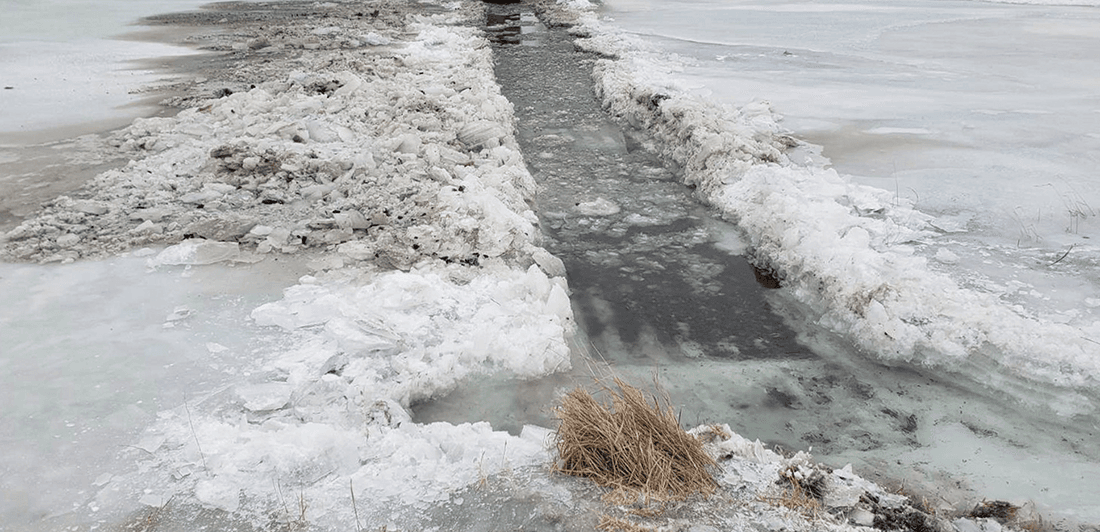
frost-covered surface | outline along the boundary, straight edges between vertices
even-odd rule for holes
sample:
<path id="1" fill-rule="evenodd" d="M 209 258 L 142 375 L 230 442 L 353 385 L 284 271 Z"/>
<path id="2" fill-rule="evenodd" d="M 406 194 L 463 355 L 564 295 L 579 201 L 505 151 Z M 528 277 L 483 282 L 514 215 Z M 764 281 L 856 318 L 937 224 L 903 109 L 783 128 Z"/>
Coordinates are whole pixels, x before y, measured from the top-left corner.
<path id="1" fill-rule="evenodd" d="M 682 166 L 684 182 L 696 187 L 701 198 L 717 207 L 747 231 L 759 265 L 774 270 L 792 295 L 817 311 L 820 324 L 854 339 L 861 348 L 885 360 L 935 365 L 954 373 L 988 375 L 993 388 L 1030 402 L 1029 381 L 1064 390 L 1049 404 L 1035 405 L 1065 415 L 1094 412 L 1100 369 L 1100 322 L 1057 323 L 1035 315 L 993 293 L 964 287 L 916 253 L 916 247 L 938 236 L 931 219 L 891 192 L 861 185 L 816 164 L 796 164 L 787 154 L 798 144 L 783 134 L 775 115 L 763 101 L 738 108 L 716 106 L 690 94 L 670 73 L 676 65 L 660 54 L 648 53 L 638 40 L 597 19 L 593 10 L 561 10 L 563 4 L 552 7 L 565 22 L 580 22 L 576 31 L 589 37 L 578 41 L 582 46 L 614 58 L 599 61 L 595 74 L 597 91 L 608 109 L 622 120 L 653 135 L 654 148 Z"/>

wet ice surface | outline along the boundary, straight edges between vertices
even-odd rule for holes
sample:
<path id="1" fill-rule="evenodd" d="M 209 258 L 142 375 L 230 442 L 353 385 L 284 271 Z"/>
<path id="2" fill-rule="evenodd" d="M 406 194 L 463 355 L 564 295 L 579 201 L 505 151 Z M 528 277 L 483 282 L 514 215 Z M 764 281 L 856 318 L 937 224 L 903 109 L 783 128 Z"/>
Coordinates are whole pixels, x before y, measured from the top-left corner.
<path id="1" fill-rule="evenodd" d="M 552 240 L 551 249 L 567 263 L 575 305 L 583 311 L 589 337 L 600 339 L 596 347 L 644 358 L 645 349 L 631 349 L 646 343 L 681 345 L 680 352 L 690 357 L 711 356 L 740 358 L 798 351 L 789 332 L 772 319 L 761 296 L 764 289 L 755 282 L 753 269 L 742 255 L 744 246 L 735 227 L 720 220 L 699 204 L 659 159 L 633 143 L 599 108 L 589 90 L 591 57 L 577 57 L 560 33 L 540 37 L 549 41 L 538 49 L 498 47 L 498 78 L 516 108 L 519 132 L 533 174 L 545 188 L 539 197 L 540 218 Z"/>
<path id="2" fill-rule="evenodd" d="M 12 526 L 89 504 L 98 488 L 128 465 L 118 452 L 128 447 L 156 449 L 152 442 L 142 442 L 141 432 L 160 411 L 174 408 L 190 398 L 206 395 L 226 383 L 241 366 L 236 358 L 260 345 L 264 336 L 262 328 L 248 325 L 246 317 L 256 305 L 279 295 L 281 285 L 294 281 L 306 269 L 290 259 L 248 266 L 213 266 L 195 270 L 179 267 L 149 272 L 144 257 L 122 257 L 114 259 L 63 266 L 0 265 L 0 337 L 4 338 L 0 358 L 0 425 L 6 427 L 0 439 L 6 451 L 0 456 L 0 518 Z"/>
<path id="3" fill-rule="evenodd" d="M 0 71 L 6 73 L 0 81 L 0 115 L 5 117 L 0 127 L 0 145 L 24 145 L 57 140 L 76 134 L 112 129 L 126 125 L 136 117 L 149 114 L 154 105 L 143 101 L 149 96 L 131 93 L 141 87 L 168 78 L 166 74 L 138 61 L 151 58 L 188 55 L 194 53 L 190 49 L 162 44 L 105 40 L 88 42 L 0 42 Z"/>

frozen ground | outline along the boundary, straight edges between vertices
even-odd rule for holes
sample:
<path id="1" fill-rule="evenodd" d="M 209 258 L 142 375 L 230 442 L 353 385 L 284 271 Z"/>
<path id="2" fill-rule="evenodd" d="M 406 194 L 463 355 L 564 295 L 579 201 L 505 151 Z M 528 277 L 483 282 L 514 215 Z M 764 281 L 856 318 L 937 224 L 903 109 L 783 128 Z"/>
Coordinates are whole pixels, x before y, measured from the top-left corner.
<path id="1" fill-rule="evenodd" d="M 544 376 L 589 363 L 578 353 L 562 262 L 545 251 L 533 205 L 536 187 L 515 139 L 512 109 L 492 78 L 490 47 L 473 25 L 485 16 L 477 3 L 276 3 L 230 6 L 159 21 L 192 26 L 192 43 L 225 52 L 216 77 L 182 82 L 175 117 L 143 119 L 103 140 L 78 145 L 85 150 L 127 155 L 133 162 L 100 175 L 81 190 L 53 201 L 2 238 L 6 259 L 63 264 L 3 266 L 0 287 L 14 301 L 0 316 L 4 337 L 20 338 L 19 349 L 4 352 L 10 387 L 27 406 L 10 415 L 19 459 L 4 463 L 4 500 L 19 503 L 0 507 L 5 529 L 57 530 L 109 527 L 171 529 L 492 529 L 498 526 L 552 530 L 591 530 L 602 514 L 633 519 L 628 508 L 605 504 L 588 483 L 547 474 L 553 459 L 548 430 L 515 418 L 512 434 L 485 423 L 415 422 L 408 413 L 413 404 L 486 381 L 529 403 L 547 388 Z M 708 501 L 689 501 L 646 523 L 664 530 L 824 530 L 904 520 L 951 530 L 946 517 L 931 518 L 848 470 L 820 471 L 805 454 L 780 456 L 718 424 L 697 429 L 721 463 L 721 495 Z M 750 372 L 705 360 L 665 372 L 681 395 L 694 388 L 701 403 L 730 395 L 798 401 L 784 389 L 748 385 Z M 824 478 L 827 513 L 812 521 L 776 502 L 785 492 L 783 478 Z M 607 198 L 576 203 L 578 219 L 596 220 L 621 208 Z M 705 236 L 736 255 L 745 246 L 719 222 Z M 999 530 L 994 520 L 956 520 L 961 530 Z M 44 400 L 36 383 L 74 395 L 64 401 Z M 778 383 L 788 365 L 760 365 Z M 56 334 L 58 321 L 73 325 L 70 334 Z M 708 390 L 693 385 L 701 375 L 712 379 Z M 982 420 L 967 432 L 989 430 Z"/>

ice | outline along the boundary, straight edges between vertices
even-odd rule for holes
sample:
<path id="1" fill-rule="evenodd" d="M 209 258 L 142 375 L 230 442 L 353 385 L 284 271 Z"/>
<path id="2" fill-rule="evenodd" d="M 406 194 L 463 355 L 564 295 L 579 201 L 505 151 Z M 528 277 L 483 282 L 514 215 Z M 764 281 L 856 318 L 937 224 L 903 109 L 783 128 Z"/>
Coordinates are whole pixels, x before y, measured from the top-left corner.
<path id="1" fill-rule="evenodd" d="M 623 57 L 618 61 L 601 61 L 596 67 L 597 89 L 613 113 L 635 126 L 652 130 L 663 152 L 685 167 L 684 180 L 749 232 L 753 254 L 775 268 L 796 296 L 822 312 L 818 322 L 855 337 L 860 346 L 880 357 L 966 369 L 989 356 L 1003 366 L 1002 372 L 1054 385 L 1093 389 L 1100 373 L 1100 352 L 1085 331 L 1094 317 L 1066 312 L 1098 289 L 1076 264 L 1061 279 L 1077 277 L 1086 294 L 1070 294 L 1046 283 L 1043 298 L 1030 312 L 987 287 L 1014 279 L 974 258 L 975 247 L 1047 278 L 1046 268 L 1033 266 L 1035 251 L 1015 251 L 1016 239 L 997 228 L 1012 226 L 994 218 L 1013 211 L 1006 202 L 1028 201 L 1021 210 L 1058 211 L 1050 201 L 1060 194 L 1081 229 L 1093 222 L 1086 206 L 1100 201 L 1084 192 L 1090 157 L 1081 152 L 1088 125 L 1077 110 L 1092 105 L 1091 97 L 1071 89 L 1078 71 L 1071 59 L 1032 70 L 1043 50 L 1096 45 L 1096 41 L 1073 29 L 1095 23 L 1061 14 L 1052 24 L 1065 41 L 1037 38 L 1035 50 L 1001 66 L 1005 75 L 1067 92 L 1067 100 L 1051 105 L 1051 113 L 1063 113 L 1059 132 L 1034 118 L 958 127 L 954 105 L 973 109 L 990 81 L 971 50 L 920 63 L 900 54 L 912 48 L 916 34 L 945 43 L 948 27 L 956 34 L 973 36 L 979 49 L 997 54 L 996 43 L 978 38 L 1000 21 L 1027 33 L 1036 24 L 1027 15 L 984 4 L 959 4 L 958 12 L 984 14 L 980 22 L 948 20 L 940 11 L 914 5 L 845 4 L 841 6 L 790 4 L 781 13 L 752 4 L 611 4 L 614 22 L 594 26 L 584 45 Z M 840 134 L 853 126 L 873 138 L 935 138 L 935 146 L 909 141 L 887 156 L 907 157 L 905 165 L 924 165 L 918 185 L 908 177 L 891 190 L 867 185 L 883 183 L 818 167 L 794 165 L 782 152 L 790 145 L 778 123 L 782 113 L 785 127 L 824 143 L 828 157 L 832 143 L 812 131 Z M 1042 219 L 1023 223 L 1032 239 L 1071 244 L 1057 252 L 1089 263 L 1095 250 L 1083 230 L 1049 225 Z M 939 143 L 966 143 L 973 178 L 963 181 L 954 170 L 944 171 Z M 1027 148 L 1009 132 L 1025 128 L 1061 138 L 1069 127 L 1077 139 L 1053 149 Z M 1008 109 L 1037 108 L 1042 92 L 1029 90 L 1013 97 Z M 722 66 L 705 58 L 716 49 L 744 54 L 736 66 Z M 1087 399 L 1066 411 L 1064 402 L 1054 408 L 1063 414 L 1094 412 Z M 898 81 L 925 70 L 930 75 L 924 85 Z M 903 120 L 884 120 L 899 106 L 913 113 Z M 949 79 L 957 98 L 943 98 L 942 79 Z M 1048 161 L 1059 177 L 1043 173 L 1039 160 Z M 843 23 L 828 24 L 822 17 L 843 17 Z M 950 239 L 939 236 L 937 226 L 952 231 Z M 990 278 L 983 288 L 974 283 L 978 275 Z M 886 87 L 876 96 L 866 92 L 877 86 Z M 1012 249 L 995 241 L 1013 238 Z M 775 76 L 774 68 L 782 68 L 790 76 Z M 835 159 L 838 169 L 856 170 Z M 907 24 L 891 26 L 901 16 Z"/>
<path id="2" fill-rule="evenodd" d="M 139 160 L 96 181 L 104 211 L 82 201 L 58 200 L 44 222 L 7 234 L 8 241 L 48 250 L 61 242 L 49 228 L 77 213 L 97 228 L 69 245 L 67 260 L 146 242 L 130 231 L 161 229 L 170 243 L 195 230 L 232 237 L 189 238 L 160 251 L 148 262 L 133 258 L 92 266 L 99 275 L 125 265 L 101 291 L 126 310 L 94 313 L 96 318 L 147 316 L 140 335 L 123 328 L 101 336 L 142 340 L 176 334 L 186 353 L 149 351 L 172 360 L 171 376 L 215 374 L 217 383 L 171 391 L 178 399 L 151 407 L 112 404 L 111 420 L 126 423 L 121 440 L 88 446 L 89 455 L 120 444 L 122 464 L 95 462 L 94 472 L 56 475 L 86 490 L 58 498 L 73 499 L 111 525 L 136 504 L 185 516 L 175 526 L 193 526 L 196 515 L 219 524 L 298 527 L 290 506 L 318 529 L 347 529 L 363 515 L 366 523 L 413 529 L 446 526 L 486 514 L 482 527 L 533 516 L 546 520 L 595 518 L 597 496 L 546 473 L 553 460 L 549 429 L 524 424 L 515 436 L 487 423 L 415 423 L 408 410 L 416 404 L 471 385 L 484 377 L 522 397 L 531 381 L 570 368 L 573 319 L 563 262 L 537 246 L 537 220 L 529 207 L 535 187 L 512 137 L 509 104 L 493 92 L 483 43 L 461 28 L 427 24 L 437 13 L 413 23 L 415 42 L 402 47 L 400 62 L 411 69 L 369 78 L 338 72 L 328 95 L 306 91 L 331 73 L 281 76 L 262 87 L 216 99 L 201 113 L 138 121 L 125 134 L 126 150 L 148 150 Z M 687 173 L 702 192 L 776 200 L 782 220 L 763 228 L 750 243 L 716 223 L 722 238 L 694 237 L 736 254 L 772 238 L 795 250 L 777 262 L 793 272 L 825 272 L 829 294 L 857 306 L 862 321 L 815 307 L 842 330 L 890 331 L 899 343 L 957 342 L 952 328 L 930 341 L 892 314 L 890 293 L 850 289 L 835 278 L 885 278 L 892 269 L 918 269 L 926 264 L 906 247 L 928 219 L 882 192 L 854 185 L 833 171 L 778 168 L 784 142 L 768 105 L 743 107 L 738 117 L 718 117 L 661 93 L 644 100 L 718 127 L 697 153 L 678 145 Z M 693 404 L 741 401 L 804 402 L 793 369 L 825 372 L 816 361 L 737 366 L 697 357 L 693 363 L 669 367 L 677 393 L 696 393 Z M 785 471 L 799 478 L 821 473 L 804 452 L 786 459 L 725 427 L 713 451 L 729 460 L 723 485 L 732 492 L 751 493 L 750 505 L 720 529 L 742 530 L 757 523 L 806 530 L 810 524 L 757 504 Z M 311 180 L 282 189 L 267 186 L 269 204 L 239 192 L 236 171 L 268 168 Z M 847 470 L 835 472 L 832 503 L 847 512 L 862 491 L 886 498 L 886 493 Z M 618 230 L 675 220 L 658 197 L 649 208 L 615 223 Z M 323 254 L 299 258 L 311 268 L 269 280 L 262 269 L 294 255 L 323 249 Z M 726 169 L 730 158 L 751 166 L 742 190 L 702 173 Z M 346 183 L 364 179 L 373 194 L 393 185 L 391 212 L 358 211 L 378 199 Z M 159 199 L 154 212 L 140 211 L 118 190 L 141 186 Z M 377 115 L 414 110 L 418 104 L 446 109 L 454 123 L 441 124 L 425 117 Z M 575 205 L 582 214 L 601 218 L 621 211 L 618 204 L 599 198 Z M 173 219 L 200 206 L 204 212 L 233 211 L 243 216 L 218 222 Z M 690 283 L 723 266 L 707 262 L 677 272 Z M 460 59 L 469 63 L 442 81 L 425 74 Z M 652 340 L 643 371 L 671 358 Z M 1057 404 L 1068 415 L 1088 411 L 1088 397 Z M 82 291 L 52 279 L 42 284 L 68 298 Z M 285 291 L 238 295 L 237 289 L 253 283 Z M 335 39 L 345 30 L 325 23 L 311 35 Z M 660 248 L 669 242 L 641 233 L 637 246 Z M 821 217 L 820 227 L 794 224 L 799 214 Z M 33 501 L 34 512 L 56 512 L 57 502 Z M 99 263 L 80 263 L 54 270 L 68 275 Z M 882 136 L 913 135 L 913 128 L 878 130 Z M 939 360 L 915 349 L 900 358 Z M 65 415 L 62 426 L 76 430 L 79 418 Z M 803 415 L 789 424 L 800 429 L 814 421 Z M 746 218 L 761 225 L 775 210 Z M 397 224 L 400 215 L 423 218 L 417 223 Z M 654 339 L 651 331 L 641 331 L 639 345 Z M 326 205 L 323 217 L 304 206 Z M 252 249 L 267 258 L 250 265 Z M 0 320 L 24 328 L 17 315 Z M 414 197 L 399 215 L 393 206 Z M 244 340 L 223 329 L 248 331 Z M 130 368 L 147 378 L 150 367 Z M 82 309 L 102 304 L 93 296 Z"/>
<path id="3" fill-rule="evenodd" d="M 10 145 L 26 145 L 59 140 L 75 134 L 97 132 L 126 125 L 136 117 L 155 111 L 143 89 L 150 85 L 172 79 L 152 60 L 196 54 L 193 49 L 142 40 L 121 41 L 118 36 L 134 31 L 131 25 L 136 18 L 165 12 L 193 10 L 206 3 L 202 0 L 107 0 L 91 3 L 74 0 L 56 0 L 48 2 L 26 2 L 19 0 L 2 0 L 0 4 L 4 16 L 0 23 L 0 70 L 3 74 L 0 90 L 0 142 Z"/>
<path id="4" fill-rule="evenodd" d="M 240 257 L 239 245 L 235 242 L 215 242 L 202 239 L 192 239 L 169 247 L 160 252 L 157 256 L 149 260 L 148 264 L 152 267 L 164 265 L 205 265 L 234 260 Z"/>
<path id="5" fill-rule="evenodd" d="M 252 313 L 259 325 L 278 325 L 287 329 L 314 328 L 320 333 L 316 346 L 333 345 L 351 357 L 347 367 L 339 373 L 366 372 L 353 383 L 366 400 L 392 399 L 405 406 L 452 389 L 461 378 L 496 366 L 523 377 L 533 377 L 569 368 L 569 350 L 563 339 L 572 326 L 572 314 L 559 279 L 553 282 L 535 265 L 523 273 L 491 268 L 492 275 L 480 274 L 458 287 L 447 278 L 462 272 L 427 268 L 408 273 L 397 272 L 378 275 L 367 285 L 320 283 L 315 280 L 289 288 L 283 301 L 262 305 Z M 315 378 L 321 373 L 298 364 L 320 364 L 339 353 L 323 347 L 305 360 L 278 364 L 297 378 Z"/>
<path id="6" fill-rule="evenodd" d="M 243 405 L 246 410 L 257 412 L 267 411 L 280 409 L 286 406 L 290 400 L 295 387 L 289 384 L 277 382 L 266 383 L 238 386 L 235 390 L 237 396 L 243 401 Z"/>
<path id="7" fill-rule="evenodd" d="M 577 204 L 575 210 L 582 215 L 599 216 L 604 216 L 618 213 L 620 209 L 617 205 L 610 201 L 601 197 L 594 200 Z"/>
<path id="8" fill-rule="evenodd" d="M 6 117 L 0 125 L 0 142 L 21 144 L 19 139 L 48 140 L 57 135 L 49 133 L 41 135 L 44 130 L 63 130 L 62 135 L 83 129 L 94 131 L 105 127 L 116 127 L 124 125 L 140 114 L 148 112 L 146 108 L 122 108 L 141 100 L 130 91 L 165 77 L 153 69 L 136 65 L 137 60 L 153 57 L 179 56 L 195 53 L 186 48 L 150 43 L 135 44 L 116 41 L 79 42 L 0 42 L 0 71 L 6 72 L 2 83 L 10 89 L 0 90 L 0 115 Z"/>
<path id="9" fill-rule="evenodd" d="M 247 325 L 247 313 L 260 302 L 278 295 L 278 280 L 292 281 L 297 275 L 291 262 L 245 268 L 196 271 L 189 277 L 181 277 L 178 270 L 148 273 L 142 258 L 130 257 L 52 267 L 0 264 L 0 290 L 5 304 L 0 307 L 0 367 L 0 402 L 6 406 L 0 414 L 5 452 L 0 459 L 0 517 L 6 525 L 20 527 L 92 500 L 92 494 L 109 487 L 126 468 L 128 462 L 116 453 L 125 449 L 148 455 L 161 449 L 166 439 L 153 434 L 142 436 L 142 431 L 160 412 L 223 385 L 226 375 L 210 366 L 223 364 L 249 349 L 248 344 L 263 332 Z M 176 308 L 193 309 L 191 317 L 168 330 L 162 327 L 166 315 L 177 315 Z M 225 351 L 211 352 L 203 342 L 215 335 Z"/>

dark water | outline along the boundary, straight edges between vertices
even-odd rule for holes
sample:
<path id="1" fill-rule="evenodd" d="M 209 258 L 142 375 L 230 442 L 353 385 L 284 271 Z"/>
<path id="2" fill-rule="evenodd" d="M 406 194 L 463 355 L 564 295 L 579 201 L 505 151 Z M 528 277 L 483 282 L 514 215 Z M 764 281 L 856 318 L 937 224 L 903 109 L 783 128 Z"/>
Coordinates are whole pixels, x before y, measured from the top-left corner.
<path id="1" fill-rule="evenodd" d="M 515 105 L 519 141 L 532 174 L 542 187 L 538 207 L 549 250 L 564 261 L 580 323 L 595 346 L 603 352 L 601 339 L 611 334 L 628 347 L 650 333 L 675 359 L 680 345 L 693 341 L 702 349 L 687 356 L 748 357 L 809 356 L 796 342 L 794 333 L 769 311 L 764 288 L 746 257 L 738 253 L 739 231 L 700 204 L 658 157 L 642 149 L 630 136 L 639 132 L 623 131 L 601 108 L 592 91 L 592 56 L 575 51 L 568 34 L 544 29 L 527 7 L 520 4 L 490 5 L 487 22 L 496 45 L 497 77 L 507 98 Z M 619 211 L 609 214 L 593 214 L 583 206 L 603 199 Z"/>
<path id="2" fill-rule="evenodd" d="M 537 207 L 545 237 L 544 246 L 565 262 L 575 314 L 580 328 L 575 351 L 609 365 L 620 375 L 640 374 L 644 380 L 669 368 L 692 367 L 705 360 L 807 360 L 815 357 L 771 309 L 765 295 L 777 284 L 749 263 L 738 229 L 699 203 L 657 156 L 641 148 L 641 132 L 625 131 L 604 112 L 593 93 L 590 75 L 595 56 L 576 51 L 568 33 L 543 27 L 528 4 L 489 4 L 485 26 L 494 46 L 496 74 L 505 96 L 515 105 L 519 142 L 530 171 L 541 187 Z M 417 421 L 489 419 L 498 428 L 517 432 L 523 423 L 553 424 L 545 409 L 531 406 L 551 403 L 555 391 L 587 379 L 591 368 L 581 367 L 572 375 L 523 384 L 523 392 L 515 392 L 513 384 L 490 381 L 471 383 L 442 400 L 415 406 Z M 764 418 L 774 418 L 767 410 L 789 408 L 793 399 L 776 386 L 763 385 L 760 398 L 735 400 L 738 410 L 764 406 Z M 685 402 L 696 402 L 683 389 L 708 389 L 674 376 L 669 382 L 663 376 L 660 383 Z M 689 415 L 691 421 L 720 421 L 718 412 L 697 402 Z M 796 439 L 762 436 L 788 447 L 800 446 Z M 721 398 L 720 412 L 728 413 L 729 402 Z"/>

